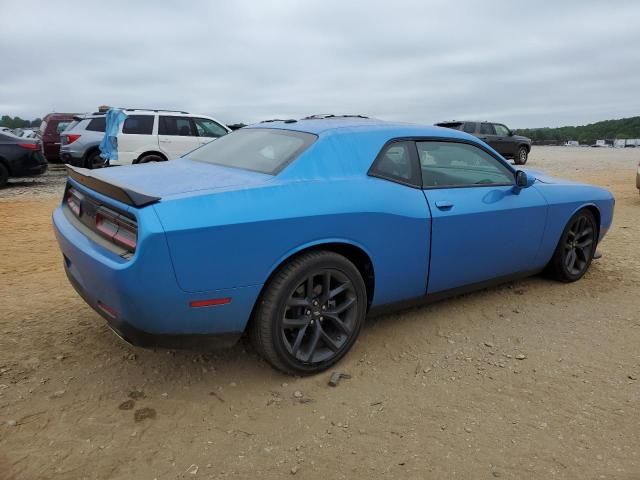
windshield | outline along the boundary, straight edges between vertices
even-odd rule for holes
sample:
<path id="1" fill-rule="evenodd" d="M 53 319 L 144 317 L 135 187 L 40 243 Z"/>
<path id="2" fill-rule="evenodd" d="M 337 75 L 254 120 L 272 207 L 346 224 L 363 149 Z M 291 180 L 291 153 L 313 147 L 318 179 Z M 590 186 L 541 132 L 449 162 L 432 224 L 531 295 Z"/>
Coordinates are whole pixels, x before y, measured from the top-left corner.
<path id="1" fill-rule="evenodd" d="M 272 175 L 276 174 L 300 154 L 315 141 L 316 135 L 303 132 L 273 129 L 250 128 L 237 130 L 209 143 L 202 147 L 191 152 L 187 157 L 193 160 L 229 167 L 244 169 Z"/>

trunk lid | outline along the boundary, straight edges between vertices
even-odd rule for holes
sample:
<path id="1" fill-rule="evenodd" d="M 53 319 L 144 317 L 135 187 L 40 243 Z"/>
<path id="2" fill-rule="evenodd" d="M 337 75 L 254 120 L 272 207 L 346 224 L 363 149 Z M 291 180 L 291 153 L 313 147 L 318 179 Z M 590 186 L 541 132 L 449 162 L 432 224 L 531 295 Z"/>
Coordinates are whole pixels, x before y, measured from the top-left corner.
<path id="1" fill-rule="evenodd" d="M 178 159 L 165 162 L 123 166 L 92 170 L 69 168 L 70 176 L 80 182 L 109 196 L 116 197 L 105 190 L 119 190 L 126 193 L 123 198 L 129 197 L 129 201 L 124 202 L 136 206 L 144 206 L 169 196 L 205 190 L 215 190 L 245 188 L 249 188 L 266 183 L 273 180 L 274 176 L 238 169 L 218 166 L 206 163 L 183 159 Z"/>

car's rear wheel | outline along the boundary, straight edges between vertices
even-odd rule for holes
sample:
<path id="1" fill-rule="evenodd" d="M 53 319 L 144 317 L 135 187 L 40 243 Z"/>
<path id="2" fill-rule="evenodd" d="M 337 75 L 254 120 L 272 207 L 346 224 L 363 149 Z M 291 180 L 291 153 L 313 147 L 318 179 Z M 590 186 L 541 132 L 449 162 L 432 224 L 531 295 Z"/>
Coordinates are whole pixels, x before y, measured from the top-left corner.
<path id="1" fill-rule="evenodd" d="M 105 161 L 100 155 L 100 151 L 94 151 L 87 157 L 86 164 L 86 168 L 93 169 L 95 169 L 103 167 L 105 163 Z"/>
<path id="2" fill-rule="evenodd" d="M 518 165 L 523 165 L 527 163 L 528 157 L 528 151 L 526 147 L 522 146 L 517 150 L 515 157 L 514 155 L 514 163 Z"/>
<path id="3" fill-rule="evenodd" d="M 325 370 L 342 358 L 350 349 L 358 336 L 366 315 L 367 299 L 365 284 L 357 268 L 345 257 L 329 251 L 318 251 L 304 254 L 288 262 L 275 274 L 266 287 L 253 319 L 250 334 L 255 347 L 271 365 L 285 373 L 303 375 L 316 373 Z"/>
<path id="4" fill-rule="evenodd" d="M 6 186 L 8 182 L 9 176 L 9 172 L 7 168 L 4 164 L 0 163 L 0 188 L 2 188 Z"/>
<path id="5" fill-rule="evenodd" d="M 597 224 L 594 215 L 588 210 L 581 210 L 572 217 L 567 224 L 548 267 L 549 272 L 553 278 L 565 282 L 572 282 L 580 279 L 587 271 L 593 259 L 597 244 Z"/>

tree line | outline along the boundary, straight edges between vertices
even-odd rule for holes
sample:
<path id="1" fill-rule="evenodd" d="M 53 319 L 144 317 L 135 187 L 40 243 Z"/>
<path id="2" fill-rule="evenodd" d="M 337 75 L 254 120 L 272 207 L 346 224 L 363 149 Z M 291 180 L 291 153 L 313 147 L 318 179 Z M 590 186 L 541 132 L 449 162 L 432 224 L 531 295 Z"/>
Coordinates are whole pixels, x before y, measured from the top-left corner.
<path id="1" fill-rule="evenodd" d="M 562 144 L 570 140 L 578 141 L 582 144 L 593 144 L 598 140 L 631 139 L 640 139 L 640 116 L 634 117 L 602 121 L 591 124 L 580 126 L 569 126 L 554 128 L 538 128 L 522 129 L 516 130 L 517 134 L 531 138 L 534 143 L 553 143 Z"/>
<path id="2" fill-rule="evenodd" d="M 21 128 L 35 128 L 39 127 L 42 122 L 42 118 L 37 118 L 33 120 L 26 120 L 19 117 L 12 117 L 8 115 L 2 115 L 0 118 L 0 127 L 7 127 L 12 129 Z"/>

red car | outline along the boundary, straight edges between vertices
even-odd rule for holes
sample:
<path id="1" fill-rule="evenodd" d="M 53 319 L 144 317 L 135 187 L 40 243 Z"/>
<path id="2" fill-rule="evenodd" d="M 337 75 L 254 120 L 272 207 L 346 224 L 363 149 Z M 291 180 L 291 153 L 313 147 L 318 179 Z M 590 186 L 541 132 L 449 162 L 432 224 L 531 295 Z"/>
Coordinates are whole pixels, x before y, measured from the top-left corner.
<path id="1" fill-rule="evenodd" d="M 43 147 L 43 152 L 48 162 L 60 162 L 60 133 L 65 130 L 68 125 L 73 121 L 73 117 L 78 114 L 72 113 L 50 113 L 45 116 L 40 127 L 40 135 Z"/>

